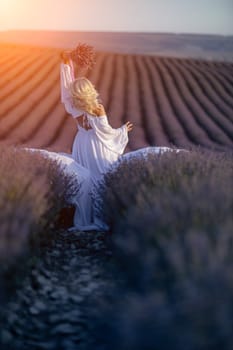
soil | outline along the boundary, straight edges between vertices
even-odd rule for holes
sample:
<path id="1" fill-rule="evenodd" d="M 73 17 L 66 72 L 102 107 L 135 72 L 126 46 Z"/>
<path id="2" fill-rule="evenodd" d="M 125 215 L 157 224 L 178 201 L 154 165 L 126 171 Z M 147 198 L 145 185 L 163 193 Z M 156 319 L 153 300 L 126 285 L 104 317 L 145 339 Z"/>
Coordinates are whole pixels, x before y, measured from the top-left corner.
<path id="1" fill-rule="evenodd" d="M 91 314 L 98 301 L 104 298 L 105 291 L 111 287 L 113 280 L 110 270 L 107 268 L 112 260 L 112 252 L 108 245 L 109 233 L 95 232 L 70 232 L 66 229 L 60 229 L 51 244 L 45 248 L 43 256 L 39 258 L 34 267 L 23 281 L 15 296 L 7 305 L 1 330 L 3 344 L 1 349 L 29 350 L 53 350 L 94 349 L 95 340 L 92 331 L 92 323 Z"/>

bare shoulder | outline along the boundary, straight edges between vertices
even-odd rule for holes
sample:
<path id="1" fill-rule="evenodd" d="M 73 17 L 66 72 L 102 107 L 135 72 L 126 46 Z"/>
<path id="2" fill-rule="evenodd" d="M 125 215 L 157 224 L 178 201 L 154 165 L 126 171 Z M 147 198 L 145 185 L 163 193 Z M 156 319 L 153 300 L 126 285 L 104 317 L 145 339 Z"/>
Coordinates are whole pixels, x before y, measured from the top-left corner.
<path id="1" fill-rule="evenodd" d="M 103 105 L 101 104 L 99 104 L 95 111 L 96 116 L 98 117 L 106 115 L 105 109 Z"/>

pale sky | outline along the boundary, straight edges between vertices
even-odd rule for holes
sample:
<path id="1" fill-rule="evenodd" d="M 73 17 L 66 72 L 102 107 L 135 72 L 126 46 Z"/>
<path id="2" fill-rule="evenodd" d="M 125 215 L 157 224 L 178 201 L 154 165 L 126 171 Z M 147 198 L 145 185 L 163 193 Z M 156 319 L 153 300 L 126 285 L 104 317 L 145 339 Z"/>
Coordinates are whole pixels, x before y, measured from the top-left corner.
<path id="1" fill-rule="evenodd" d="M 233 35 L 233 0 L 0 0 L 0 30 L 23 29 L 48 30 L 101 31 L 155 32 L 192 33 L 212 34 Z"/>

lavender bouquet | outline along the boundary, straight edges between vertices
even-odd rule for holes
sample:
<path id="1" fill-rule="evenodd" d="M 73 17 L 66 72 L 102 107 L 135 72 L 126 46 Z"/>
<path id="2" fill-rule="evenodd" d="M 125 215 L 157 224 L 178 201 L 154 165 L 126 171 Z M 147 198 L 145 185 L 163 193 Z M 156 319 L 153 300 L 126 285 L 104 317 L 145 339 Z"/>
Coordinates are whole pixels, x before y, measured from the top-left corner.
<path id="1" fill-rule="evenodd" d="M 94 48 L 91 46 L 84 43 L 84 44 L 79 43 L 77 47 L 75 49 L 71 50 L 67 50 L 62 52 L 61 55 L 62 60 L 66 63 L 67 62 L 71 59 L 77 66 L 78 70 L 87 70 L 92 68 L 96 62 L 95 59 L 95 55 Z"/>

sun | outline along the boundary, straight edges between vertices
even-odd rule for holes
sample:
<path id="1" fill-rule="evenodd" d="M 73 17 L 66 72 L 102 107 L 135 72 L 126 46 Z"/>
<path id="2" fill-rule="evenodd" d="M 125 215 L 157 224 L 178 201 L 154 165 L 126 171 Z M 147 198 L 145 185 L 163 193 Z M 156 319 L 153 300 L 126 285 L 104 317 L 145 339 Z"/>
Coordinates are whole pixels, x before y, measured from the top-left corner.
<path id="1" fill-rule="evenodd" d="M 13 29 L 15 28 L 19 17 L 22 12 L 21 8 L 25 6 L 25 0 L 0 0 L 0 30 L 4 30 Z"/>
<path id="2" fill-rule="evenodd" d="M 12 6 L 14 2 L 13 0 L 0 0 L 0 30 L 4 30 L 9 28 L 6 27 L 8 27 L 7 23 L 8 23 L 11 13 Z"/>
<path id="3" fill-rule="evenodd" d="M 54 0 L 0 0 L 0 30 L 23 30 L 32 29 L 41 25 L 43 26 L 46 16 L 51 8 L 51 6 L 54 11 L 54 6 L 51 5 L 57 2 Z M 59 4 L 61 2 L 58 0 Z"/>
<path id="4" fill-rule="evenodd" d="M 1 13 L 0 11 L 1 17 L 6 13 L 4 12 L 8 12 L 11 8 L 12 6 L 15 1 L 13 0 L 0 0 L 0 9 Z"/>

